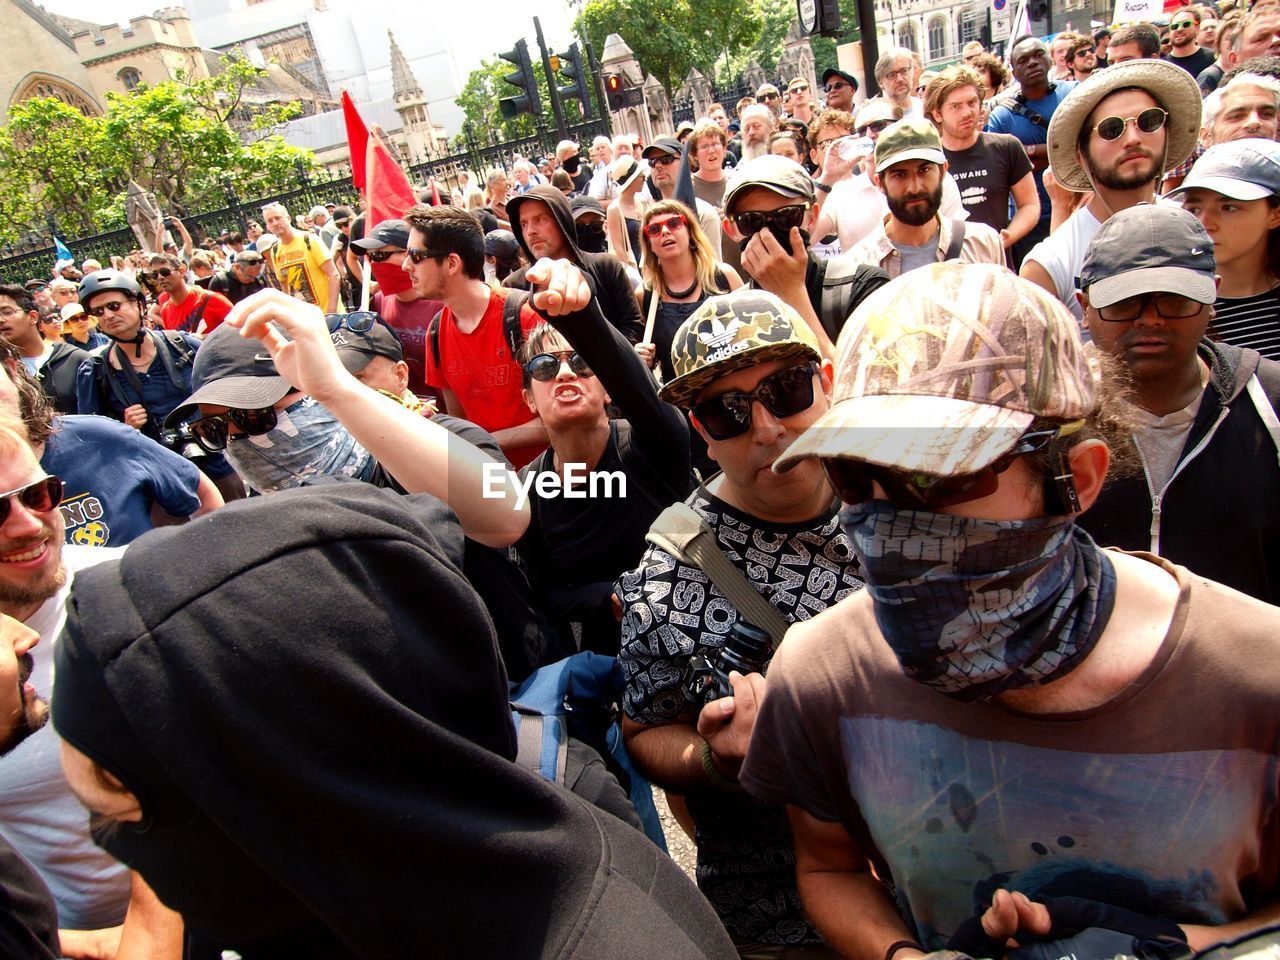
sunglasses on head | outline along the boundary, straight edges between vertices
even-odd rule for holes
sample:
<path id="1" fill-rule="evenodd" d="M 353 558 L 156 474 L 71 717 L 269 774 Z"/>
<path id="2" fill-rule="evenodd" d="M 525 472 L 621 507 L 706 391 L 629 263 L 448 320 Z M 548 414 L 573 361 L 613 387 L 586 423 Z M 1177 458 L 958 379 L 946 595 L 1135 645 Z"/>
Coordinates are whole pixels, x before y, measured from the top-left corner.
<path id="1" fill-rule="evenodd" d="M 1181 295 L 1169 293 L 1146 293 L 1124 299 L 1108 306 L 1096 308 L 1100 318 L 1106 321 L 1123 322 L 1137 320 L 1145 311 L 1149 303 L 1154 305 L 1157 315 L 1164 319 L 1186 319 L 1197 315 L 1206 305 Z"/>
<path id="2" fill-rule="evenodd" d="M 340 314 L 326 314 L 325 319 L 328 330 L 331 334 L 336 332 L 344 327 L 354 333 L 367 333 L 377 321 L 378 316 L 376 312 L 370 311 L 355 311 L 350 313 Z"/>
<path id="3" fill-rule="evenodd" d="M 560 351 L 537 354 L 525 364 L 525 368 L 532 379 L 542 382 L 547 382 L 558 376 L 563 362 L 567 359 L 571 372 L 580 377 L 594 377 L 593 373 L 583 358 L 575 351 Z"/>
<path id="4" fill-rule="evenodd" d="M 397 254 L 406 252 L 398 249 L 387 250 L 389 249 L 367 250 L 366 255 L 371 262 L 378 263 L 385 262 Z"/>
<path id="5" fill-rule="evenodd" d="M 0 527 L 7 521 L 11 513 L 13 500 L 17 498 L 28 512 L 47 512 L 55 508 L 61 503 L 63 495 L 63 483 L 57 476 L 48 475 L 43 478 L 27 485 L 0 495 Z"/>
<path id="6" fill-rule="evenodd" d="M 687 226 L 687 220 L 682 213 L 664 219 L 651 221 L 644 226 L 644 232 L 649 238 L 654 239 L 658 238 L 664 229 L 672 233 Z"/>
<path id="7" fill-rule="evenodd" d="M 1093 128 L 1100 138 L 1106 141 L 1118 140 L 1124 133 L 1127 124 L 1134 123 L 1139 131 L 1145 134 L 1151 134 L 1163 128 L 1168 116 L 1168 112 L 1156 106 L 1142 111 L 1135 117 L 1123 117 L 1115 116 L 1107 117 L 1098 122 Z"/>
<path id="8" fill-rule="evenodd" d="M 104 303 L 87 309 L 87 313 L 96 318 L 102 318 L 109 312 L 113 314 L 119 312 L 124 302 L 123 300 L 112 300 Z"/>
<path id="9" fill-rule="evenodd" d="M 787 205 L 771 211 L 745 211 L 732 214 L 731 218 L 744 237 L 749 237 L 766 228 L 774 229 L 775 235 L 789 236 L 791 227 L 800 227 L 811 204 L 807 203 Z"/>
<path id="10" fill-rule="evenodd" d="M 1082 422 L 1026 432 L 1012 449 L 983 469 L 974 473 L 951 476 L 941 476 L 920 472 L 903 471 L 842 458 L 822 458 L 822 465 L 835 492 L 845 503 L 861 503 L 873 498 L 872 481 L 879 485 L 890 502 L 901 509 L 922 509 L 932 511 L 982 498 L 995 492 L 999 485 L 999 475 L 1008 470 L 1018 456 L 1041 450 L 1058 437 L 1076 431 Z"/>
<path id="11" fill-rule="evenodd" d="M 428 259 L 439 258 L 448 256 L 448 252 L 441 252 L 423 248 L 407 248 L 405 252 L 407 256 L 415 265 L 420 264 Z"/>
<path id="12" fill-rule="evenodd" d="M 229 436 L 228 424 L 233 424 L 246 436 L 261 436 L 277 427 L 277 412 L 273 406 L 259 409 L 231 409 L 226 412 L 202 418 L 190 423 L 189 428 L 198 445 L 210 453 L 218 453 L 226 448 Z"/>
<path id="13" fill-rule="evenodd" d="M 896 121 L 890 119 L 885 119 L 870 122 L 866 124 L 855 128 L 855 133 L 860 137 L 864 137 L 871 133 L 878 134 Z"/>
<path id="14" fill-rule="evenodd" d="M 714 396 L 693 406 L 691 412 L 712 439 L 719 441 L 731 439 L 745 433 L 751 428 L 753 404 L 757 401 L 776 418 L 788 418 L 809 409 L 814 401 L 813 377 L 817 366 L 810 360 L 767 375 L 751 392 L 733 390 Z"/>

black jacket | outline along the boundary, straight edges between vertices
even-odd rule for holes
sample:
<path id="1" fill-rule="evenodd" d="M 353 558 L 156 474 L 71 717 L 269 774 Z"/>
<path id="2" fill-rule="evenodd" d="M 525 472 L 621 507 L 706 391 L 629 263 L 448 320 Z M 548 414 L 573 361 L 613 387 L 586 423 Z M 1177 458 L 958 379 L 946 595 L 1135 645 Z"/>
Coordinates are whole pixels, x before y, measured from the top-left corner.
<path id="1" fill-rule="evenodd" d="M 1280 601 L 1280 453 L 1246 388 L 1255 372 L 1273 409 L 1280 400 L 1280 364 L 1261 358 L 1256 351 L 1204 340 L 1199 351 L 1212 375 L 1173 477 L 1164 490 L 1152 493 L 1145 470 L 1139 476 L 1120 479 L 1108 485 L 1079 522 L 1101 545 L 1152 551 L 1203 576 L 1274 604 Z"/>
<path id="2" fill-rule="evenodd" d="M 89 352 L 62 341 L 55 341 L 52 345 L 52 353 L 40 371 L 38 378 L 42 388 L 60 413 L 77 413 L 77 375 L 81 363 L 91 358 Z"/>
<path id="3" fill-rule="evenodd" d="M 555 217 L 572 251 L 572 258 L 581 268 L 606 319 L 634 345 L 643 337 L 644 326 L 629 278 L 621 261 L 607 253 L 591 253 L 580 250 L 577 244 L 572 212 L 569 202 L 559 190 L 548 185 L 538 185 L 521 195 L 507 200 L 507 211 L 512 231 L 532 264 L 538 259 L 526 245 L 519 220 L 519 207 L 525 202 L 536 200 L 546 203 Z M 520 289 L 529 289 L 525 267 L 509 275 L 503 282 L 504 286 Z"/>

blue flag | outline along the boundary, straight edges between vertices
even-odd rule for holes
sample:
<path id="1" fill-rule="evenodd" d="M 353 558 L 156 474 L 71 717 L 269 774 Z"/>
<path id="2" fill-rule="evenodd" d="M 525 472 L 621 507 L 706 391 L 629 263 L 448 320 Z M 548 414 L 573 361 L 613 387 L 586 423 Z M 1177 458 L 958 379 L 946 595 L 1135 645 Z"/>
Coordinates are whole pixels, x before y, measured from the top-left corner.
<path id="1" fill-rule="evenodd" d="M 56 254 L 55 271 L 56 273 L 56 263 L 63 261 L 70 261 L 74 262 L 74 258 L 71 252 L 61 240 L 55 236 L 54 241 Z"/>

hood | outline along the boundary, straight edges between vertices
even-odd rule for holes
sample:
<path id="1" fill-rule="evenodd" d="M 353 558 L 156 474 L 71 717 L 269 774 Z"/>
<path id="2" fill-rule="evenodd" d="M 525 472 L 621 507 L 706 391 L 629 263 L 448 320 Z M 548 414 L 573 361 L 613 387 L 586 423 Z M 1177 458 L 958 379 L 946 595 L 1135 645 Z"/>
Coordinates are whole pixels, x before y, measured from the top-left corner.
<path id="1" fill-rule="evenodd" d="M 519 208 L 522 204 L 531 200 L 539 200 L 545 202 L 552 211 L 573 253 L 573 258 L 577 263 L 582 263 L 582 252 L 577 245 L 576 234 L 570 202 L 559 189 L 547 184 L 540 184 L 532 188 L 525 193 L 507 200 L 508 219 L 511 225 L 511 229 L 531 265 L 538 259 L 531 251 L 525 241 L 519 219 Z"/>
<path id="2" fill-rule="evenodd" d="M 1225 404 L 1230 404 L 1246 389 L 1248 382 L 1257 370 L 1261 356 L 1257 351 L 1211 340 L 1205 336 L 1198 348 L 1199 355 L 1210 368 L 1210 382 Z"/>

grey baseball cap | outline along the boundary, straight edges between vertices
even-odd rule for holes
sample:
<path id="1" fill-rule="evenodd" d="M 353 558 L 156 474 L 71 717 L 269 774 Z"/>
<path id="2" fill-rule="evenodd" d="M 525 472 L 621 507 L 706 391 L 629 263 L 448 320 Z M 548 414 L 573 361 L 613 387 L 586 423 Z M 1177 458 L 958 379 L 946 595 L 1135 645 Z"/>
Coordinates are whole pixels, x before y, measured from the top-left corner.
<path id="1" fill-rule="evenodd" d="M 1146 293 L 1169 293 L 1180 294 L 1201 303 L 1212 304 L 1217 297 L 1213 243 L 1200 221 L 1184 210 L 1164 205 L 1141 204 L 1115 213 L 1097 232 L 1085 255 L 1079 282 L 1093 307 L 1106 307 L 1130 297 Z"/>
<path id="2" fill-rule="evenodd" d="M 1280 195 L 1280 144 L 1270 139 L 1246 138 L 1212 146 L 1197 160 L 1180 187 L 1170 192 L 1169 196 L 1175 196 L 1192 189 L 1206 189 L 1238 201 L 1252 201 Z"/>
<path id="3" fill-rule="evenodd" d="M 367 332 L 358 334 L 342 327 L 331 335 L 337 353 L 345 368 L 353 374 L 359 372 L 375 358 L 380 356 L 396 361 L 404 360 L 403 347 L 393 332 L 382 323 L 375 323 Z"/>
<path id="4" fill-rule="evenodd" d="M 812 203 L 815 198 L 815 190 L 812 177 L 795 161 L 781 155 L 765 155 L 739 164 L 729 178 L 723 198 L 723 209 L 727 215 L 732 212 L 734 200 L 743 191 L 753 187 L 762 187 L 789 199 L 803 199 Z"/>

